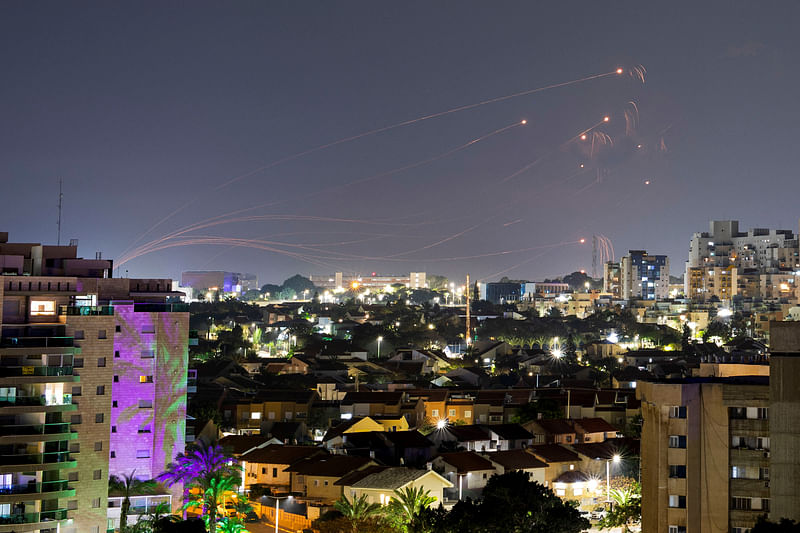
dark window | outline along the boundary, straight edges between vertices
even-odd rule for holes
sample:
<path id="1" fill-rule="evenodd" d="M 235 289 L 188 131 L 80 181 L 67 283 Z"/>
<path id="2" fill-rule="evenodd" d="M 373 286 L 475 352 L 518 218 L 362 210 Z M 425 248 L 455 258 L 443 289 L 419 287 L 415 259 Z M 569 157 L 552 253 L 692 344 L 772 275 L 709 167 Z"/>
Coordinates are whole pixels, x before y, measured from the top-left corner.
<path id="1" fill-rule="evenodd" d="M 119 377 L 118 375 L 114 375 L 113 378 L 113 382 L 119 382 Z"/>
<path id="2" fill-rule="evenodd" d="M 97 413 L 95 417 L 95 422 L 98 423 L 103 423 L 104 419 L 104 414 L 102 413 Z"/>
<path id="3" fill-rule="evenodd" d="M 101 386 L 97 386 L 97 389 L 96 394 L 99 395 L 104 395 L 104 385 L 99 385 Z"/>
<path id="4" fill-rule="evenodd" d="M 115 451 L 111 451 L 110 454 L 110 458 L 115 458 L 116 456 L 116 455 Z"/>
<path id="5" fill-rule="evenodd" d="M 100 367 L 105 367 L 106 365 L 106 358 L 104 357 L 99 357 L 97 361 L 97 366 Z"/>
<path id="6" fill-rule="evenodd" d="M 121 357 L 120 356 L 120 352 L 119 351 L 115 351 L 114 353 L 114 357 L 117 358 Z"/>
<path id="7" fill-rule="evenodd" d="M 669 465 L 669 478 L 686 478 L 686 465 Z"/>
<path id="8" fill-rule="evenodd" d="M 120 325 L 116 325 L 115 327 L 115 331 L 117 332 L 121 332 L 121 327 Z"/>
<path id="9" fill-rule="evenodd" d="M 118 401 L 114 400 L 112 402 L 112 406 L 113 408 L 117 408 L 118 406 Z"/>
<path id="10" fill-rule="evenodd" d="M 103 448 L 102 441 L 99 441 L 94 443 L 94 450 L 97 451 L 102 451 Z"/>
<path id="11" fill-rule="evenodd" d="M 272 476 L 275 477 L 279 476 L 278 475 L 278 470 L 277 468 L 273 468 Z"/>

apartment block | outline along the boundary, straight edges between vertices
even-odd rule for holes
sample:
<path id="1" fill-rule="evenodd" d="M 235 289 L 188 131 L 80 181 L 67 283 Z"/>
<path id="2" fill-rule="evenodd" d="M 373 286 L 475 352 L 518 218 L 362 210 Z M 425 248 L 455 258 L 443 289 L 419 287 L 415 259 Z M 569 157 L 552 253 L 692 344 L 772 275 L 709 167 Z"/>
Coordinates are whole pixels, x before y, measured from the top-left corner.
<path id="1" fill-rule="evenodd" d="M 637 389 L 644 419 L 641 443 L 642 531 L 663 533 L 748 532 L 759 516 L 771 511 L 771 451 L 775 446 L 770 441 L 770 380 L 764 376 L 738 376 L 726 378 L 696 378 L 659 382 L 639 382 Z"/>
<path id="2" fill-rule="evenodd" d="M 620 293 L 622 298 L 627 300 L 631 299 L 658 300 L 667 298 L 669 291 L 669 274 L 670 270 L 668 257 L 663 255 L 650 255 L 644 250 L 630 250 L 627 256 L 622 257 L 620 263 Z"/>
<path id="3" fill-rule="evenodd" d="M 66 246 L 48 246 L 35 243 L 8 243 L 8 233 L 0 233 L 0 301 L 0 526 L 0 532 L 21 531 L 99 533 L 115 526 L 108 523 L 108 474 L 130 473 L 136 467 L 136 477 L 149 478 L 160 472 L 184 444 L 188 314 L 184 305 L 170 302 L 181 295 L 171 291 L 171 280 L 112 279 L 113 262 L 99 258 L 88 260 L 77 258 L 77 242 Z M 147 424 L 134 417 L 119 423 L 121 412 L 129 413 L 131 402 L 150 401 L 152 406 L 143 410 Z M 151 376 L 133 398 L 127 398 L 122 383 L 141 376 Z M 148 370 L 134 364 L 126 357 L 132 351 L 139 356 L 148 349 L 154 354 Z M 139 449 L 150 449 L 147 461 L 109 462 L 116 454 L 135 455 Z M 156 324 L 155 333 L 131 341 L 128 335 L 139 323 Z M 129 437 L 131 426 L 136 432 L 135 444 Z"/>

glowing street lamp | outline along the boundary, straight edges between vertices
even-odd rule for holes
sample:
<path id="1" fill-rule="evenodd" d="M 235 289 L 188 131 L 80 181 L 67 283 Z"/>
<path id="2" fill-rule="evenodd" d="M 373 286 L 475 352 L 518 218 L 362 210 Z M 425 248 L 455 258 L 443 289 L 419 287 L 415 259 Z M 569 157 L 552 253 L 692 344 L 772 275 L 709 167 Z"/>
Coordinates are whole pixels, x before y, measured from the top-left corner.
<path id="1" fill-rule="evenodd" d="M 292 495 L 280 498 L 272 496 L 275 500 L 275 506 L 276 510 L 275 515 L 275 533 L 279 533 L 279 504 L 280 500 L 285 499 L 289 500 L 294 499 Z"/>
<path id="2" fill-rule="evenodd" d="M 612 461 L 616 464 L 620 462 L 621 458 L 619 454 L 614 454 L 612 458 L 606 460 L 606 502 L 610 503 L 611 499 L 610 498 L 610 465 Z"/>
<path id="3" fill-rule="evenodd" d="M 377 358 L 380 359 L 380 352 L 381 342 L 383 341 L 383 337 L 381 336 L 380 335 L 377 339 Z"/>

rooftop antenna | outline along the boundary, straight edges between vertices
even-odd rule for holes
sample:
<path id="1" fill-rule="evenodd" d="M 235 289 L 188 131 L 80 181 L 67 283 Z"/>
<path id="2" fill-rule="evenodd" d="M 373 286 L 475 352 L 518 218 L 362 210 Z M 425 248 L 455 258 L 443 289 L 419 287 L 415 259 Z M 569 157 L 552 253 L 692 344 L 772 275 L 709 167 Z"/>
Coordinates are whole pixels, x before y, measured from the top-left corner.
<path id="1" fill-rule="evenodd" d="M 57 245 L 61 246 L 60 245 L 61 231 L 62 207 L 62 201 L 63 197 L 62 186 L 63 181 L 62 178 L 59 178 L 59 185 L 58 208 L 57 231 Z"/>

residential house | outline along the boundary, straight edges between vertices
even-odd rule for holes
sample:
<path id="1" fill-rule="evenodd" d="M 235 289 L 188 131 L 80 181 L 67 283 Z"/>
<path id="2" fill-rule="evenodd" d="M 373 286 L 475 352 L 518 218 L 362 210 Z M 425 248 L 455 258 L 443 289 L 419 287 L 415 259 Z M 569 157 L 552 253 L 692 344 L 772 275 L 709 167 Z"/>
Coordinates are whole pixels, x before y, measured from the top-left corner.
<path id="1" fill-rule="evenodd" d="M 445 489 L 452 488 L 453 484 L 435 471 L 429 470 L 414 469 L 402 467 L 395 467 L 371 472 L 364 476 L 354 476 L 344 482 L 348 483 L 343 487 L 344 491 L 351 499 L 357 499 L 365 495 L 368 503 L 388 504 L 394 496 L 394 492 L 413 488 L 426 491 L 436 499 L 434 505 L 445 500 L 444 493 Z"/>
<path id="2" fill-rule="evenodd" d="M 603 442 L 609 439 L 615 438 L 619 435 L 617 428 L 613 426 L 603 419 L 598 417 L 592 418 L 584 418 L 571 421 L 576 432 L 577 436 L 576 442 L 581 443 L 592 443 Z"/>
<path id="3" fill-rule="evenodd" d="M 380 432 L 384 430 L 384 426 L 370 417 L 358 417 L 344 420 L 338 424 L 329 428 L 322 440 L 323 446 L 327 449 L 333 449 L 342 448 L 344 443 L 344 435 L 347 433 L 372 432 Z"/>
<path id="4" fill-rule="evenodd" d="M 553 481 L 565 472 L 579 470 L 582 464 L 580 456 L 575 452 L 559 444 L 543 444 L 541 445 L 535 445 L 527 449 L 528 452 L 533 454 L 537 459 L 548 464 L 545 471 L 545 486 L 552 486 Z"/>
<path id="5" fill-rule="evenodd" d="M 218 445 L 223 449 L 226 454 L 238 459 L 245 454 L 256 449 L 264 448 L 270 444 L 270 438 L 265 436 L 257 435 L 228 435 L 219 440 Z"/>
<path id="6" fill-rule="evenodd" d="M 433 460 L 433 468 L 451 482 L 454 487 L 452 497 L 460 500 L 465 497 L 478 498 L 489 479 L 497 472 L 496 466 L 493 462 L 473 451 L 463 451 L 441 454 Z"/>
<path id="7" fill-rule="evenodd" d="M 376 392 L 369 391 L 365 392 L 348 392 L 342 400 L 340 406 L 342 418 L 345 419 L 349 417 L 363 417 L 389 415 L 397 415 L 401 414 L 401 407 L 403 402 L 404 396 L 402 392 Z"/>
<path id="8" fill-rule="evenodd" d="M 534 439 L 537 444 L 551 444 L 553 443 L 570 445 L 576 442 L 577 436 L 575 427 L 566 419 L 539 419 L 526 422 L 522 426 L 534 435 Z"/>
<path id="9" fill-rule="evenodd" d="M 313 403 L 317 398 L 316 391 L 300 390 L 261 390 L 254 398 L 248 401 L 241 401 L 235 405 L 235 418 L 233 422 L 236 431 L 240 433 L 260 433 L 263 421 L 274 422 L 299 420 L 305 420 Z"/>
<path id="10" fill-rule="evenodd" d="M 489 433 L 491 440 L 495 445 L 491 448 L 494 450 L 503 450 L 524 449 L 533 444 L 533 435 L 519 424 L 508 423 L 510 424 L 498 424 L 484 425 L 483 428 Z"/>
<path id="11" fill-rule="evenodd" d="M 290 492 L 290 473 L 285 470 L 296 462 L 320 455 L 327 455 L 326 451 L 318 447 L 302 446 L 278 445 L 273 444 L 263 448 L 256 448 L 243 455 L 240 462 L 243 466 L 245 473 L 245 485 L 250 486 L 256 484 L 269 486 L 273 491 Z"/>
<path id="12" fill-rule="evenodd" d="M 521 471 L 530 474 L 530 479 L 544 485 L 545 481 L 545 474 L 548 464 L 538 459 L 531 453 L 526 450 L 518 449 L 489 452 L 483 455 L 494 463 L 498 474 L 514 471 Z"/>
<path id="13" fill-rule="evenodd" d="M 284 469 L 290 474 L 290 488 L 292 493 L 299 493 L 304 495 L 304 500 L 331 504 L 342 496 L 342 486 L 334 484 L 349 473 L 377 464 L 367 457 L 339 455 L 317 455 L 298 461 Z"/>

